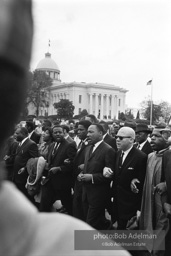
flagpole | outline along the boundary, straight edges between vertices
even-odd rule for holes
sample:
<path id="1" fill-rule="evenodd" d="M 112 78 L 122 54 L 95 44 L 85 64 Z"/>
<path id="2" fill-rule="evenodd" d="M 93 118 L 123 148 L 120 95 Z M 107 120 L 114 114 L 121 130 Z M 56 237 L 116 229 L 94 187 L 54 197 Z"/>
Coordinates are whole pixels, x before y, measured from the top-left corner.
<path id="1" fill-rule="evenodd" d="M 48 45 L 48 52 L 49 54 L 50 44 L 50 40 L 49 38 Z"/>
<path id="2" fill-rule="evenodd" d="M 152 114 L 153 113 L 153 82 L 151 83 L 151 108 L 150 108 L 150 126 L 152 126 L 152 116 L 154 116 Z M 153 81 L 153 80 L 152 80 Z"/>

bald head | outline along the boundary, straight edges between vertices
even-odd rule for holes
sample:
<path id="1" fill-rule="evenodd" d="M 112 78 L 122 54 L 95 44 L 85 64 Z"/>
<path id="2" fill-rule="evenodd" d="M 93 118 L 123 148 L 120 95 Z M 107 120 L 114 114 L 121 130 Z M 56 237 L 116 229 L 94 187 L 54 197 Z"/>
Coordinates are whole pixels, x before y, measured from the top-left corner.
<path id="1" fill-rule="evenodd" d="M 132 147 L 135 139 L 135 132 L 132 128 L 128 127 L 124 127 L 120 128 L 117 134 L 116 139 L 117 137 L 116 141 L 118 150 L 122 150 L 125 151 Z"/>
<path id="2" fill-rule="evenodd" d="M 123 127 L 121 128 L 120 128 L 117 135 L 120 136 L 127 136 L 133 138 L 131 139 L 135 139 L 135 132 L 132 128 L 128 127 Z"/>

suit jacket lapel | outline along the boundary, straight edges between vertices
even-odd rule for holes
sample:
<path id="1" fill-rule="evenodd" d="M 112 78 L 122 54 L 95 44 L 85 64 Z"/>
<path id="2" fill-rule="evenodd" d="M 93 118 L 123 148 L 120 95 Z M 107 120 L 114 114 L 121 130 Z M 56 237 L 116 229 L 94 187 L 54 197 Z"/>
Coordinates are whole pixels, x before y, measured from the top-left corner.
<path id="1" fill-rule="evenodd" d="M 123 163 L 122 168 L 124 168 L 131 163 L 129 162 L 132 161 L 133 158 L 132 157 L 134 153 L 135 149 L 134 146 L 130 151 L 126 157 L 124 162 Z"/>
<path id="2" fill-rule="evenodd" d="M 22 145 L 18 147 L 17 151 L 17 155 L 18 154 L 24 149 L 28 142 L 29 138 L 27 138 L 24 142 L 23 144 L 22 142 Z"/>
<path id="3" fill-rule="evenodd" d="M 103 140 L 98 147 L 94 150 L 89 159 L 90 160 L 96 153 L 97 155 L 99 151 L 100 151 L 104 144 Z M 90 148 L 91 148 L 91 147 L 90 146 Z"/>
<path id="4" fill-rule="evenodd" d="M 62 141 L 59 146 L 58 144 L 58 147 L 55 151 L 54 155 L 52 155 L 52 159 L 54 159 L 58 153 L 60 148 L 61 151 Z M 54 145 L 55 147 L 55 144 Z M 53 148 L 54 150 L 54 147 Z M 53 153 L 53 150 L 52 151 Z M 52 154 L 52 153 L 51 152 L 51 154 Z"/>
<path id="5" fill-rule="evenodd" d="M 132 156 L 134 154 L 135 148 L 133 147 L 128 154 L 125 159 L 122 165 L 122 168 L 119 168 L 119 159 L 122 152 L 120 150 L 118 153 L 116 161 L 116 174 L 118 174 L 122 172 L 129 164 L 130 166 L 130 163 L 132 160 L 133 159 Z"/>
<path id="6" fill-rule="evenodd" d="M 76 156 L 77 158 L 79 156 L 82 151 L 83 151 L 86 146 L 84 143 L 83 143 L 80 149 L 80 150 L 77 151 Z"/>

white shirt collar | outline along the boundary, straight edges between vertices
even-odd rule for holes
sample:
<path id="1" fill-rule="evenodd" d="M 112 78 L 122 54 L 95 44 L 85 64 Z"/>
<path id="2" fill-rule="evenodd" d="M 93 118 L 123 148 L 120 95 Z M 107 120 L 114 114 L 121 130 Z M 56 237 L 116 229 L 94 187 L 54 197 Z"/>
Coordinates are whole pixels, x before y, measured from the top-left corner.
<path id="1" fill-rule="evenodd" d="M 128 150 L 124 151 L 121 152 L 124 152 L 123 159 L 122 164 L 133 147 L 132 145 Z"/>
<path id="2" fill-rule="evenodd" d="M 104 139 L 108 133 L 105 133 L 103 136 L 103 141 Z"/>
<path id="3" fill-rule="evenodd" d="M 28 137 L 24 138 L 20 143 L 20 146 L 29 138 Z"/>
<path id="4" fill-rule="evenodd" d="M 140 144 L 139 145 L 138 149 L 141 150 L 146 142 L 147 142 L 147 140 L 142 143 Z"/>
<path id="5" fill-rule="evenodd" d="M 94 144 L 93 151 L 91 152 L 94 152 L 99 145 L 104 141 L 102 140 L 100 141 L 98 141 L 98 142 Z"/>
<path id="6" fill-rule="evenodd" d="M 33 129 L 33 131 L 29 133 L 28 138 L 30 138 L 34 131 Z"/>

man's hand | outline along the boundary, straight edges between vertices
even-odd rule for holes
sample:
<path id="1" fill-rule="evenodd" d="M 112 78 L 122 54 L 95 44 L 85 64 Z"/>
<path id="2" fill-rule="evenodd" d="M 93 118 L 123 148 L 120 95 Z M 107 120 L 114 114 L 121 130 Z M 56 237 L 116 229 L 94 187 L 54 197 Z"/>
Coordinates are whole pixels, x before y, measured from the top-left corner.
<path id="1" fill-rule="evenodd" d="M 71 163 L 70 159 L 65 159 L 64 162 L 64 164 L 70 164 Z"/>
<path id="2" fill-rule="evenodd" d="M 25 167 L 21 168 L 18 172 L 18 174 L 21 174 L 25 172 Z"/>
<path id="3" fill-rule="evenodd" d="M 139 193 L 139 189 L 137 188 L 136 183 L 140 183 L 141 182 L 137 179 L 133 179 L 131 182 L 131 186 L 130 184 L 132 192 L 135 193 Z"/>
<path id="4" fill-rule="evenodd" d="M 164 210 L 164 211 L 167 217 L 171 217 L 171 205 L 167 203 L 164 203 L 164 208 L 163 206 Z"/>
<path id="5" fill-rule="evenodd" d="M 81 171 L 85 170 L 84 169 L 84 164 L 82 164 L 78 166 L 78 169 Z"/>
<path id="6" fill-rule="evenodd" d="M 3 159 L 5 161 L 11 157 L 7 155 L 5 155 Z"/>
<path id="7" fill-rule="evenodd" d="M 155 188 L 154 187 L 155 192 L 156 192 L 161 195 L 165 192 L 167 191 L 167 189 L 166 182 L 162 182 L 162 183 L 157 184 Z"/>
<path id="8" fill-rule="evenodd" d="M 82 174 L 82 173 L 77 176 L 78 181 L 87 182 L 92 182 L 92 174 Z"/>
<path id="9" fill-rule="evenodd" d="M 61 168 L 59 167 L 53 167 L 49 170 L 49 174 L 53 173 L 54 174 L 61 171 Z"/>
<path id="10" fill-rule="evenodd" d="M 107 167 L 104 167 L 103 170 L 103 176 L 106 178 L 111 178 L 113 175 L 113 170 L 112 172 L 111 168 Z"/>

